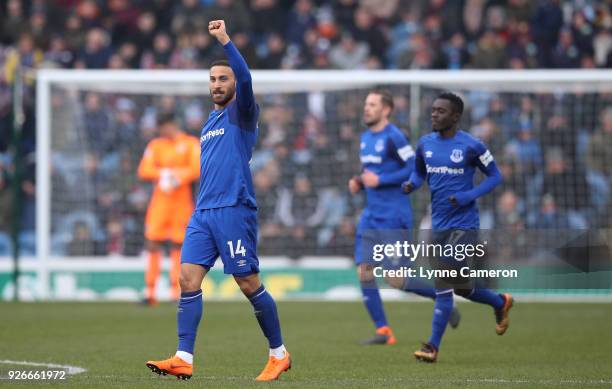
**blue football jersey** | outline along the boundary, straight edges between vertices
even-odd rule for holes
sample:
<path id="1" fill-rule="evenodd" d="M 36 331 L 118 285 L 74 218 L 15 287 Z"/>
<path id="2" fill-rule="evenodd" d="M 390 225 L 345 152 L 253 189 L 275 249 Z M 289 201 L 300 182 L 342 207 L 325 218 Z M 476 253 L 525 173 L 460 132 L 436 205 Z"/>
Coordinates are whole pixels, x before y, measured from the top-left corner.
<path id="1" fill-rule="evenodd" d="M 368 129 L 361 135 L 360 152 L 361 167 L 371 171 L 379 176 L 379 186 L 375 188 L 365 188 L 366 196 L 366 207 L 364 211 L 364 215 L 382 219 L 396 218 L 400 216 L 412 218 L 411 205 L 408 196 L 402 192 L 401 183 L 409 178 L 414 166 L 414 151 L 407 138 L 394 124 L 388 124 L 382 131 L 374 132 Z"/>
<path id="2" fill-rule="evenodd" d="M 479 229 L 479 215 L 476 201 L 472 201 L 464 206 L 453 206 L 450 201 L 450 197 L 460 192 L 466 192 L 474 188 L 473 178 L 477 167 L 487 175 L 497 171 L 492 154 L 480 140 L 463 131 L 458 131 L 453 138 L 444 139 L 436 132 L 423 136 L 420 140 L 416 150 L 415 165 L 416 171 L 421 177 L 425 177 L 431 192 L 432 214 L 432 226 L 434 230 L 443 230 L 456 228 L 473 229 Z"/>
<path id="3" fill-rule="evenodd" d="M 224 46 L 228 60 L 236 78 L 236 99 L 221 110 L 212 110 L 201 132 L 200 143 L 201 147 L 200 168 L 200 187 L 196 206 L 197 210 L 234 206 L 238 204 L 245 204 L 252 207 L 256 207 L 255 194 L 249 164 L 258 133 L 257 123 L 259 112 L 259 108 L 255 102 L 252 86 L 251 76 L 246 63 L 231 41 Z"/>

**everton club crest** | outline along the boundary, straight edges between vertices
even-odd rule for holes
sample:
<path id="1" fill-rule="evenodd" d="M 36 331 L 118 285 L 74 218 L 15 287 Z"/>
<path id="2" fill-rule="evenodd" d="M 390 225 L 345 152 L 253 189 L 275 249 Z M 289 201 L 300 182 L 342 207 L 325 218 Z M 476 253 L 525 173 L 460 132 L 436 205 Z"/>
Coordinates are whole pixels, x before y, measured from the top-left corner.
<path id="1" fill-rule="evenodd" d="M 461 162 L 463 159 L 463 154 L 462 150 L 458 149 L 453 149 L 451 154 L 450 158 L 452 162 L 457 163 Z"/>

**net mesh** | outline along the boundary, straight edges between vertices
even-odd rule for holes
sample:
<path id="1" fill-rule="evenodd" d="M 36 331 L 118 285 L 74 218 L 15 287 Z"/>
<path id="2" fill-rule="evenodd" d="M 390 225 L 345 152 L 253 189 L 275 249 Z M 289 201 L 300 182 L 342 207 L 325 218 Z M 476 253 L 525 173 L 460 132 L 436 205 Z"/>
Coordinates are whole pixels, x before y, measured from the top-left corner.
<path id="1" fill-rule="evenodd" d="M 518 92 L 515 84 L 488 84 L 482 87 L 452 86 L 467 103 L 461 126 L 485 142 L 495 157 L 504 177 L 503 187 L 480 200 L 481 228 L 609 228 L 612 224 L 610 192 L 612 172 L 612 107 L 612 85 L 584 91 L 568 80 L 567 85 L 558 82 L 553 89 L 526 88 Z M 142 87 L 136 94 L 106 83 L 102 89 L 85 85 L 54 83 L 51 88 L 52 170 L 51 202 L 52 254 L 56 256 L 88 255 L 138 255 L 144 248 L 143 223 L 152 185 L 137 179 L 136 170 L 146 144 L 156 135 L 155 116 L 161 112 L 177 112 L 185 131 L 197 136 L 211 108 L 206 86 L 172 89 Z M 259 209 L 259 255 L 302 256 L 353 256 L 355 226 L 364 202 L 363 196 L 350 196 L 346 181 L 360 170 L 359 151 L 362 105 L 370 85 L 339 88 L 318 86 L 316 92 L 304 85 L 303 91 L 282 92 L 282 85 L 271 84 L 268 88 L 258 89 L 257 99 L 261 107 L 260 133 L 251 164 Z M 381 85 L 390 89 L 395 97 L 393 120 L 416 146 L 418 137 L 430 131 L 429 110 L 435 96 L 443 90 L 435 86 L 415 86 L 407 85 Z M 428 194 L 425 189 L 412 196 L 416 227 L 429 228 Z"/>

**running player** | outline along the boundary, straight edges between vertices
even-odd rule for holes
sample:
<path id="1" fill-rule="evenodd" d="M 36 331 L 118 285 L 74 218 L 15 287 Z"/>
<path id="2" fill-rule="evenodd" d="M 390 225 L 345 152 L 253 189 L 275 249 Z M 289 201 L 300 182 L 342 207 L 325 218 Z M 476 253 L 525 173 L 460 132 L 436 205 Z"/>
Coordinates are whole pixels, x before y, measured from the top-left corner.
<path id="1" fill-rule="evenodd" d="M 409 180 L 403 184 L 404 192 L 409 193 L 418 188 L 426 179 L 431 193 L 433 242 L 442 245 L 475 244 L 478 236 L 479 216 L 476 200 L 488 193 L 501 183 L 502 178 L 492 155 L 483 143 L 469 134 L 458 129 L 464 106 L 462 99 L 454 94 L 446 92 L 439 95 L 433 103 L 431 113 L 433 133 L 423 136 L 420 140 L 416 151 L 415 168 Z M 459 279 L 436 279 L 436 295 L 431 338 L 414 355 L 419 361 L 436 362 L 441 340 L 453 309 L 453 292 L 472 301 L 490 305 L 494 310 L 496 321 L 495 331 L 499 335 L 504 335 L 509 325 L 509 311 L 513 304 L 513 297 L 509 294 L 499 294 L 487 289 L 474 287 L 472 280 Z M 433 259 L 442 268 L 455 268 L 460 263 L 468 263 L 449 257 Z M 474 186 L 473 179 L 477 168 L 487 176 L 478 186 Z"/>
<path id="2" fill-rule="evenodd" d="M 404 235 L 412 229 L 412 211 L 408 196 L 402 192 L 401 183 L 409 179 L 414 167 L 414 151 L 407 138 L 398 127 L 391 123 L 389 119 L 394 107 L 393 96 L 389 91 L 382 89 L 374 89 L 368 93 L 364 103 L 363 120 L 368 127 L 361 137 L 360 150 L 360 157 L 363 173 L 350 179 L 348 184 L 350 192 L 355 194 L 364 189 L 366 196 L 366 206 L 362 213 L 356 234 L 355 245 L 355 260 L 364 304 L 369 315 L 376 328 L 375 335 L 363 341 L 362 344 L 394 344 L 396 339 L 387 321 L 377 282 L 373 270 L 378 264 L 373 259 L 369 248 L 376 242 L 396 236 Z M 406 279 L 399 277 L 390 277 L 385 280 L 393 287 L 433 299 L 435 298 L 435 289 L 418 279 Z M 458 326 L 460 318 L 459 312 L 454 309 L 450 325 L 454 328 Z M 383 267 L 394 266 L 389 262 L 384 262 Z"/>

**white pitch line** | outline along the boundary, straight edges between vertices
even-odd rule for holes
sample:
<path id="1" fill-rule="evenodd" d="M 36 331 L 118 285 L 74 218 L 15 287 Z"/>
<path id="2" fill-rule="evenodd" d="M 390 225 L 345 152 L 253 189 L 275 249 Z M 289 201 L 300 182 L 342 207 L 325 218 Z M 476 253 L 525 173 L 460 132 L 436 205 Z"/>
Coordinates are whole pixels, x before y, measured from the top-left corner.
<path id="1" fill-rule="evenodd" d="M 561 379 L 557 380 L 551 379 L 515 379 L 493 378 L 476 378 L 472 379 L 468 378 L 463 379 L 461 378 L 454 379 L 434 378 L 382 377 L 368 379 L 368 378 L 307 379 L 307 383 L 365 383 L 373 381 L 416 383 L 447 383 L 505 384 L 522 384 L 531 385 L 558 384 L 591 385 L 612 385 L 612 379 Z M 227 381 L 254 380 L 252 376 L 211 376 L 204 375 L 192 377 L 190 381 L 210 381 L 214 380 Z M 115 379 L 134 381 L 141 381 L 143 377 L 127 376 L 101 375 L 95 375 L 88 378 Z M 165 380 L 170 381 L 174 379 L 173 377 L 150 376 L 150 380 Z M 298 380 L 300 383 L 305 381 Z"/>
<path id="2" fill-rule="evenodd" d="M 81 367 L 68 365 L 63 365 L 48 363 L 44 363 L 25 361 L 0 360 L 0 364 L 22 365 L 25 366 L 35 366 L 51 368 L 65 369 L 69 375 L 73 375 L 83 373 L 87 371 L 86 369 Z"/>

